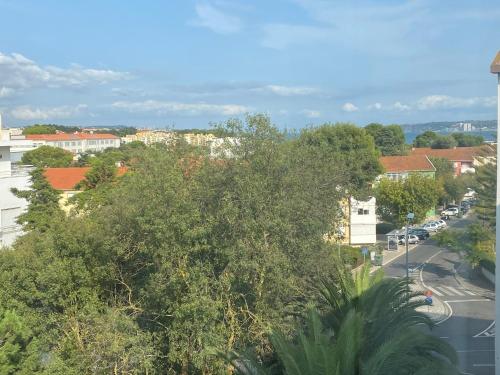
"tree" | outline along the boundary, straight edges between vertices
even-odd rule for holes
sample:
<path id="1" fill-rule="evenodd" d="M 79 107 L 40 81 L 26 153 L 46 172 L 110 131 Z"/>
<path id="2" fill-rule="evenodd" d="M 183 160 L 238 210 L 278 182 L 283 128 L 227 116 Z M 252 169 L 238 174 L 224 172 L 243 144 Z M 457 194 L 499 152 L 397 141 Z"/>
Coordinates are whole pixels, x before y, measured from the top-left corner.
<path id="1" fill-rule="evenodd" d="M 22 130 L 24 135 L 39 134 L 54 134 L 56 133 L 56 129 L 52 126 L 50 125 L 46 125 L 37 124 L 30 126 L 26 127 Z"/>
<path id="2" fill-rule="evenodd" d="M 436 149 L 447 149 L 452 148 L 457 146 L 457 141 L 452 136 L 446 135 L 442 135 L 444 136 L 438 136 L 431 144 L 431 148 Z"/>
<path id="3" fill-rule="evenodd" d="M 425 132 L 421 134 L 416 137 L 413 143 L 414 147 L 420 148 L 431 147 L 432 143 L 438 138 L 438 136 L 435 132 L 431 131 L 425 131 Z"/>
<path id="4" fill-rule="evenodd" d="M 452 162 L 445 158 L 433 157 L 429 157 L 430 160 L 436 169 L 435 175 L 437 179 L 444 177 L 451 176 L 455 175 L 454 174 L 454 170 Z"/>
<path id="5" fill-rule="evenodd" d="M 476 211 L 480 219 L 487 222 L 494 228 L 496 224 L 496 181 L 497 177 L 496 172 L 496 164 L 487 164 L 476 169 L 476 183 L 475 188 L 479 202 Z"/>
<path id="6" fill-rule="evenodd" d="M 451 345 L 423 330 L 422 325 L 431 328 L 434 323 L 423 313 L 414 310 L 424 304 L 421 296 L 407 291 L 406 280 L 384 279 L 370 280 L 366 267 L 359 279 L 364 285 L 360 285 L 349 277 L 341 276 L 344 280 L 339 282 L 327 281 L 323 284 L 323 294 L 324 298 L 319 311 L 311 310 L 297 330 L 298 334 L 291 338 L 278 330 L 271 332 L 271 341 L 280 365 L 271 367 L 258 361 L 256 357 L 231 353 L 228 358 L 238 374 L 286 374 L 290 375 L 313 374 L 371 374 L 422 374 L 427 373 L 450 374 L 458 374 L 458 357 Z"/>
<path id="7" fill-rule="evenodd" d="M 326 124 L 317 128 L 313 128 L 304 130 L 297 141 L 297 152 L 301 152 L 308 153 L 310 158 L 313 160 L 317 158 L 330 159 L 327 162 L 334 164 L 338 178 L 339 188 L 345 192 L 346 190 L 355 195 L 360 192 L 366 192 L 374 178 L 382 172 L 382 168 L 378 160 L 378 154 L 372 137 L 367 134 L 366 131 L 350 124 Z"/>
<path id="8" fill-rule="evenodd" d="M 442 192 L 440 184 L 432 178 L 414 174 L 402 181 L 397 181 L 386 179 L 382 179 L 375 188 L 375 193 L 377 200 L 377 212 L 382 218 L 385 221 L 399 225 L 403 225 L 406 221 L 407 214 L 411 212 L 415 214 L 415 222 L 420 222 L 425 218 L 428 211 L 434 208 Z"/>
<path id="9" fill-rule="evenodd" d="M 479 135 L 466 134 L 462 133 L 453 133 L 450 135 L 454 138 L 457 143 L 458 147 L 464 147 L 479 146 L 483 144 L 484 142 L 484 137 Z"/>
<path id="10" fill-rule="evenodd" d="M 22 213 L 17 219 L 17 222 L 29 230 L 37 229 L 41 231 L 45 231 L 49 229 L 52 221 L 63 214 L 59 206 L 59 200 L 60 198 L 58 190 L 53 189 L 43 174 L 44 170 L 40 167 L 31 172 L 31 186 L 29 190 L 22 191 L 17 189 L 12 189 L 12 192 L 18 197 L 26 199 L 29 203 L 27 211 Z"/>
<path id="11" fill-rule="evenodd" d="M 384 126 L 380 124 L 372 123 L 365 127 L 366 132 L 371 135 L 374 139 L 376 146 L 384 156 L 397 155 L 404 155 L 406 151 L 405 138 L 404 133 L 402 129 L 399 125 L 392 125 Z"/>
<path id="12" fill-rule="evenodd" d="M 41 146 L 33 150 L 24 153 L 21 160 L 23 164 L 32 165 L 39 167 L 66 167 L 70 166 L 73 160 L 73 154 L 70 152 L 61 148 L 54 147 L 48 146 Z"/>

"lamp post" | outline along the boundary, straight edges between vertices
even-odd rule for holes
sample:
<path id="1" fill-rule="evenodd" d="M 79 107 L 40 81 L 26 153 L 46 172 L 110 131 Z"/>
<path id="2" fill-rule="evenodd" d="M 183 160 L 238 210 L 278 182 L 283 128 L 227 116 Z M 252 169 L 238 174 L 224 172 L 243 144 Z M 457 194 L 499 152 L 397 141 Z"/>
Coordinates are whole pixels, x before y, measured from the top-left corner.
<path id="1" fill-rule="evenodd" d="M 497 163 L 497 175 L 496 179 L 497 183 L 496 198 L 496 265 L 500 265 L 500 185 L 499 181 L 500 171 L 500 124 L 500 50 L 492 62 L 490 72 L 497 75 L 497 98 L 498 102 L 497 111 L 497 153 L 496 157 Z M 500 324 L 500 270 L 496 266 L 495 279 L 495 318 L 496 324 Z M 495 374 L 500 375 L 500 334 L 495 334 Z"/>
<path id="2" fill-rule="evenodd" d="M 414 213 L 408 213 L 406 219 L 407 219 L 406 226 L 405 242 L 406 250 L 406 270 L 407 286 L 408 288 L 409 278 L 409 261 L 408 257 L 409 247 L 409 227 L 410 221 L 414 219 Z"/>

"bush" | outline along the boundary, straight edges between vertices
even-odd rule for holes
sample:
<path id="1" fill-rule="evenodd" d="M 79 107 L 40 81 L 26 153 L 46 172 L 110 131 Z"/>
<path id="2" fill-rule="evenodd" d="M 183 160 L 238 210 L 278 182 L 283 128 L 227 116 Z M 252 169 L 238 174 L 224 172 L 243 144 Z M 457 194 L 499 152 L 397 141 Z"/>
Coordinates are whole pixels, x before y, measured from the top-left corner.
<path id="1" fill-rule="evenodd" d="M 377 224 L 376 225 L 376 234 L 385 234 L 395 229 L 397 229 L 397 227 L 395 224 L 389 223 L 379 223 Z"/>
<path id="2" fill-rule="evenodd" d="M 492 261 L 488 259 L 482 259 L 479 261 L 479 265 L 487 270 L 492 273 L 495 274 L 495 263 Z"/>
<path id="3" fill-rule="evenodd" d="M 347 245 L 341 245 L 340 248 L 341 259 L 343 260 L 344 264 L 348 264 L 354 268 L 362 264 L 363 262 L 363 256 L 361 253 L 361 248 L 354 247 Z"/>
<path id="4" fill-rule="evenodd" d="M 459 246 L 462 241 L 461 240 L 462 235 L 463 237 L 463 232 L 447 229 L 435 235 L 434 238 L 435 239 L 439 246 L 443 246 L 456 250 L 458 250 Z"/>

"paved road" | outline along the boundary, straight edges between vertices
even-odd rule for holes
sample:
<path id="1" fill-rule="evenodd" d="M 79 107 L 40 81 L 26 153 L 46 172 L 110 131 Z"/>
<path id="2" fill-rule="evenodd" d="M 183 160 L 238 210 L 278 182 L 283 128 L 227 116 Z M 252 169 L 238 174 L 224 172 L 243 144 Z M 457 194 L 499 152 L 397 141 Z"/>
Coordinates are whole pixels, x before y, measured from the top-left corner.
<path id="1" fill-rule="evenodd" d="M 433 334 L 446 340 L 452 344 L 458 352 L 461 370 L 466 374 L 483 375 L 494 374 L 494 337 L 495 333 L 494 320 L 494 301 L 488 298 L 492 296 L 492 288 L 482 280 L 473 277 L 464 281 L 460 276 L 469 276 L 462 272 L 457 276 L 456 271 L 463 264 L 462 260 L 458 254 L 436 246 L 432 240 L 427 240 L 409 253 L 409 269 L 420 267 L 414 274 L 419 284 L 423 281 L 425 289 L 430 289 L 436 298 L 440 299 L 447 306 L 448 314 L 433 330 Z M 389 277 L 400 277 L 405 276 L 405 256 L 403 255 L 384 267 L 385 274 Z M 462 219 L 454 222 L 451 226 L 457 228 L 464 227 L 471 223 L 469 219 Z"/>

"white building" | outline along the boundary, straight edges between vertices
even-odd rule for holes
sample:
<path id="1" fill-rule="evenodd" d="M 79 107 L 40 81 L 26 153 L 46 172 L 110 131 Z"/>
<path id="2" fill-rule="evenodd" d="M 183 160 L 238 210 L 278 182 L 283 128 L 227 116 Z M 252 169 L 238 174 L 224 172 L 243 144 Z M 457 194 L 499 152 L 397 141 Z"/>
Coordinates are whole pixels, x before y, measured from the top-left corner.
<path id="1" fill-rule="evenodd" d="M 78 133 L 74 133 L 70 134 L 61 132 L 56 134 L 41 134 L 27 135 L 26 138 L 34 143 L 35 147 L 38 147 L 44 145 L 62 148 L 75 154 L 103 151 L 108 148 L 116 148 L 120 147 L 120 138 L 112 134 Z"/>
<path id="2" fill-rule="evenodd" d="M 10 145 L 10 162 L 19 162 L 25 152 L 32 150 L 36 147 L 34 143 L 30 140 L 26 140 L 24 135 L 22 135 L 22 130 L 17 128 L 11 129 L 6 129 L 2 127 L 2 118 L 0 113 L 0 141 Z"/>
<path id="3" fill-rule="evenodd" d="M 376 243 L 376 225 L 377 221 L 376 212 L 376 197 L 371 197 L 366 201 L 359 201 L 350 196 L 349 229 L 349 242 L 351 245 L 374 244 Z"/>

